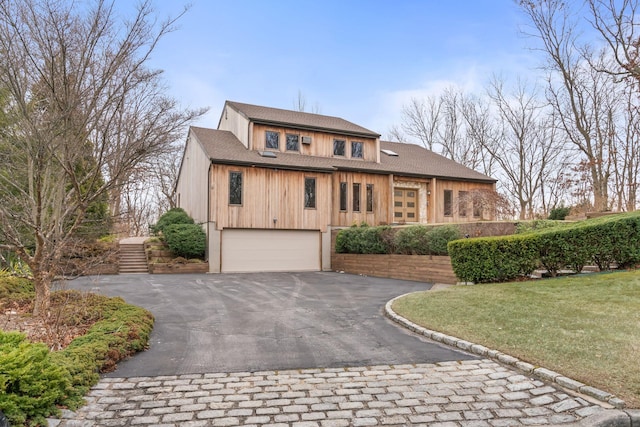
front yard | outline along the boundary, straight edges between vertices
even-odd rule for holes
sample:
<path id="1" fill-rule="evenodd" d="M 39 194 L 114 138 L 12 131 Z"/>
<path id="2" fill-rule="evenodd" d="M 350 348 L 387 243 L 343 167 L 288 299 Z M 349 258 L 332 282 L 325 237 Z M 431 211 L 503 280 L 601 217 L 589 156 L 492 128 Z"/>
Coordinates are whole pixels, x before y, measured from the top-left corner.
<path id="1" fill-rule="evenodd" d="M 551 369 L 582 382 L 612 393 L 626 401 L 628 407 L 640 408 L 640 271 L 629 271 L 583 275 L 544 280 L 470 286 L 456 286 L 442 291 L 411 294 L 396 301 L 393 308 L 397 313 L 422 326 L 498 350 L 535 365 Z"/>

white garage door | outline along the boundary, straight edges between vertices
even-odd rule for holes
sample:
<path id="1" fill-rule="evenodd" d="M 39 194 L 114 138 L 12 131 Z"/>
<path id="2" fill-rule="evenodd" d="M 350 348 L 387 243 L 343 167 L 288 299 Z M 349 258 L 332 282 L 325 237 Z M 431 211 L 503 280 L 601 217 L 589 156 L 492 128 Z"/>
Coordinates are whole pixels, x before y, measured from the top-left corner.
<path id="1" fill-rule="evenodd" d="M 222 230 L 221 252 L 222 256 L 221 272 L 251 272 L 274 271 L 320 271 L 320 231 L 280 230 L 230 229 Z"/>

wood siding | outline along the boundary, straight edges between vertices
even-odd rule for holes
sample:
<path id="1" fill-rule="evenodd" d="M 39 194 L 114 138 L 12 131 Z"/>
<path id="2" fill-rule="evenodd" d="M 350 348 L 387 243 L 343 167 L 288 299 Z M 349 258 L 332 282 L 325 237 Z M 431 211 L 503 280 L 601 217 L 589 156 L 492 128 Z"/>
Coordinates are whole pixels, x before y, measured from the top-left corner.
<path id="1" fill-rule="evenodd" d="M 321 173 L 289 171 L 273 169 L 231 166 L 227 165 L 211 165 L 211 203 L 210 210 L 211 220 L 216 222 L 216 229 L 233 228 L 283 229 L 296 230 L 300 229 L 325 231 L 330 223 L 331 201 L 331 174 Z M 229 206 L 229 173 L 233 171 L 242 173 L 242 206 Z M 316 178 L 316 208 L 312 209 L 304 207 L 304 178 Z"/>
<path id="2" fill-rule="evenodd" d="M 345 157 L 337 156 L 335 157 L 351 159 L 351 141 L 363 142 L 363 160 L 370 161 L 378 161 L 379 144 L 378 140 L 374 138 L 355 137 L 332 133 L 294 129 L 282 127 L 270 126 L 259 124 L 253 124 L 251 148 L 255 150 L 265 150 L 265 131 L 279 132 L 279 152 L 286 152 L 286 134 L 292 134 L 299 135 L 299 146 L 301 155 L 306 155 L 322 157 L 333 157 L 333 143 L 334 139 L 345 140 Z M 302 144 L 302 137 L 311 137 L 311 144 Z"/>
<path id="3" fill-rule="evenodd" d="M 250 124 L 249 120 L 233 109 L 226 105 L 219 121 L 218 130 L 224 130 L 232 132 L 242 143 L 245 147 L 249 148 L 249 141 L 250 129 L 254 124 Z"/>
<path id="4" fill-rule="evenodd" d="M 333 207 L 331 221 L 332 226 L 350 226 L 356 223 L 365 222 L 370 225 L 389 224 L 392 220 L 391 213 L 392 188 L 390 175 L 382 175 L 361 173 L 345 172 L 335 172 L 332 177 L 333 181 L 333 199 L 332 203 Z M 353 212 L 353 183 L 360 183 L 360 212 Z M 346 211 L 340 211 L 340 182 L 347 182 L 347 207 Z M 373 184 L 373 212 L 366 212 L 366 188 L 367 184 Z"/>
<path id="5" fill-rule="evenodd" d="M 187 141 L 182 161 L 181 168 L 176 187 L 176 199 L 177 206 L 182 208 L 198 223 L 202 223 L 207 222 L 207 201 L 208 173 L 210 161 L 203 149 L 194 136 L 190 134 Z"/>
<path id="6" fill-rule="evenodd" d="M 433 179 L 429 188 L 429 203 L 428 210 L 430 223 L 451 223 L 468 222 L 482 220 L 495 220 L 495 213 L 485 209 L 480 217 L 473 216 L 473 206 L 469 203 L 466 209 L 466 216 L 460 216 L 461 210 L 459 204 L 459 191 L 470 191 L 476 189 L 495 190 L 495 184 L 491 183 L 484 183 L 444 180 L 437 179 Z M 452 214 L 448 216 L 444 216 L 444 190 L 452 190 Z"/>

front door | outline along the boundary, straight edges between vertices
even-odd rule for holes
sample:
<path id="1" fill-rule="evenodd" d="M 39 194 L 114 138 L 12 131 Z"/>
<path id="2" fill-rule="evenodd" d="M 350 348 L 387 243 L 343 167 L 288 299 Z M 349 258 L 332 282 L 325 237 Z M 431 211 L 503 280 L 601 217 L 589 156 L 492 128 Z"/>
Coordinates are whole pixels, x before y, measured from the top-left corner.
<path id="1" fill-rule="evenodd" d="M 418 222 L 418 189 L 412 189 L 394 188 L 394 222 Z"/>

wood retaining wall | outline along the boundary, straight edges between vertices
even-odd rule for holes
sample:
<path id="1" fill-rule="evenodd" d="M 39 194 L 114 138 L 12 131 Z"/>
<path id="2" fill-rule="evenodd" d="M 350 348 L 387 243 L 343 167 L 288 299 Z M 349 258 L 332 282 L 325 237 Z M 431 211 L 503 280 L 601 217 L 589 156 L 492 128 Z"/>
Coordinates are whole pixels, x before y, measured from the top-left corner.
<path id="1" fill-rule="evenodd" d="M 397 255 L 386 255 L 338 254 L 332 253 L 332 270 L 353 274 L 360 274 L 370 276 L 435 283 L 456 284 L 458 280 L 453 272 L 449 256 Z"/>

